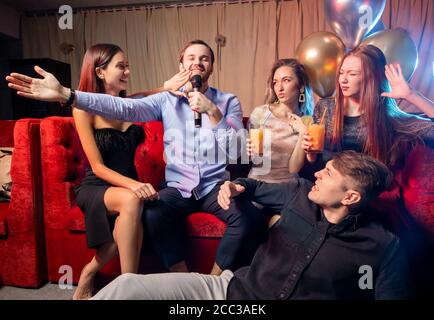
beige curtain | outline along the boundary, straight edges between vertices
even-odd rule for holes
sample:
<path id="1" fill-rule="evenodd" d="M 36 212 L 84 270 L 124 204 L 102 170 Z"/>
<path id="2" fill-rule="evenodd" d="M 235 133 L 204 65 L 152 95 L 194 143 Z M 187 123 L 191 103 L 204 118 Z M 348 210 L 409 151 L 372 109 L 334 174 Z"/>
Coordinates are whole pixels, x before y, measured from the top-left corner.
<path id="1" fill-rule="evenodd" d="M 133 72 L 131 74 L 132 92 L 161 86 L 164 81 L 179 71 L 178 54 L 183 45 L 190 40 L 197 39 L 202 39 L 211 45 L 215 52 L 214 38 L 216 33 L 217 12 L 213 7 L 203 6 L 191 7 L 166 8 L 158 9 L 143 9 L 139 11 L 130 12 L 126 21 L 127 49 L 128 55 Z M 216 77 L 211 78 L 212 85 Z"/>
<path id="2" fill-rule="evenodd" d="M 222 90 L 236 93 L 240 98 L 243 108 L 245 114 L 249 114 L 252 109 L 257 105 L 262 103 L 264 99 L 265 87 L 268 71 L 276 56 L 276 41 L 275 37 L 276 31 L 276 7 L 275 2 L 259 2 L 243 4 L 227 5 L 219 6 L 219 19 L 221 27 L 220 33 L 226 36 L 226 46 L 222 48 L 221 75 L 220 73 L 219 84 Z"/>
<path id="3" fill-rule="evenodd" d="M 50 57 L 71 64 L 73 86 L 78 84 L 81 62 L 85 49 L 91 45 L 102 42 L 114 43 L 122 47 L 127 54 L 132 70 L 129 87 L 130 93 L 161 86 L 163 82 L 178 71 L 178 54 L 184 43 L 197 38 L 205 40 L 213 49 L 216 55 L 214 73 L 210 80 L 211 85 L 235 94 L 240 98 L 244 114 L 248 115 L 255 106 L 263 103 L 266 81 L 270 67 L 276 58 L 292 57 L 298 44 L 303 38 L 316 31 L 331 31 L 325 19 L 323 1 L 313 0 L 293 0 L 291 1 L 263 1 L 230 3 L 217 3 L 204 5 L 163 8 L 143 7 L 139 9 L 123 9 L 100 11 L 91 10 L 74 14 L 73 29 L 64 31 L 57 28 L 57 16 L 27 17 L 22 20 L 22 32 L 24 55 L 28 58 Z M 388 0 L 382 19 L 386 27 L 390 29 L 400 27 L 408 30 L 419 49 L 419 65 L 410 84 L 430 98 L 434 99 L 433 78 L 433 53 L 432 44 L 434 4 L 431 0 Z M 65 54 L 58 48 L 63 42 L 75 45 L 75 50 L 69 54 Z M 214 38 L 220 34 L 226 38 L 225 46 L 218 47 Z M 403 110 L 416 111 L 410 106 L 401 104 Z"/>

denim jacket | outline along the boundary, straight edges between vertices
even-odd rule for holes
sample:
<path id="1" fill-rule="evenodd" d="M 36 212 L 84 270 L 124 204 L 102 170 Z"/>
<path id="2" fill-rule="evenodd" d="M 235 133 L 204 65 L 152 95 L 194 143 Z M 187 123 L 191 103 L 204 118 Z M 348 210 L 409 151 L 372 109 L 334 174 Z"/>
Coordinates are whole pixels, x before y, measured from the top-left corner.
<path id="1" fill-rule="evenodd" d="M 329 223 L 323 213 L 322 208 L 309 200 L 307 196 L 313 184 L 307 180 L 301 179 L 282 184 L 269 184 L 251 179 L 238 179 L 233 182 L 243 185 L 247 189 L 242 195 L 281 213 L 281 218 L 269 231 L 268 240 L 259 247 L 250 266 L 239 268 L 228 286 L 227 299 L 275 299 L 279 300 L 294 299 L 401 299 L 410 297 L 407 267 L 405 256 L 400 246 L 398 237 L 388 231 L 367 212 L 361 212 L 349 215 L 337 225 Z"/>

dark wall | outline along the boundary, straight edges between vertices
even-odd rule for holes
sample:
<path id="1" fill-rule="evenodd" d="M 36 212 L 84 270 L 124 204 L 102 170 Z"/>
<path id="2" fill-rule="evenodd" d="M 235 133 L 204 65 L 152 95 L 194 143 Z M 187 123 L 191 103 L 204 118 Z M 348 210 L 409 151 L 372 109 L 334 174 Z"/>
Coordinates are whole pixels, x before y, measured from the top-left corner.
<path id="1" fill-rule="evenodd" d="M 5 76 L 10 73 L 9 66 L 9 59 L 22 59 L 23 57 L 22 43 L 20 39 L 16 39 L 0 33 L 0 119 L 13 119 L 12 94 L 11 90 L 7 87 L 7 83 L 5 79 Z"/>
<path id="2" fill-rule="evenodd" d="M 15 91 L 8 88 L 5 78 L 9 73 L 14 72 L 25 74 L 32 77 L 40 77 L 33 69 L 34 65 L 38 65 L 42 68 L 51 73 L 65 86 L 71 87 L 71 73 L 69 64 L 51 59 L 41 57 L 41 59 L 23 59 L 22 44 L 20 40 L 11 38 L 7 36 L 0 34 L 0 119 L 5 120 L 15 120 L 23 118 L 43 118 L 49 116 L 71 116 L 71 109 L 67 108 L 61 107 L 59 103 L 51 103 L 27 99 L 16 95 Z"/>

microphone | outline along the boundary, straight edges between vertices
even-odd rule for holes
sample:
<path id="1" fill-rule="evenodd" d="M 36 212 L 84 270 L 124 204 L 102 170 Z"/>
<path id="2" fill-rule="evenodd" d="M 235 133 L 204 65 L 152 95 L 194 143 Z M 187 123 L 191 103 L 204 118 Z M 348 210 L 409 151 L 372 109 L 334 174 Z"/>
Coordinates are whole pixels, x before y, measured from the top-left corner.
<path id="1" fill-rule="evenodd" d="M 192 83 L 193 91 L 195 92 L 199 92 L 201 87 L 202 87 L 202 79 L 200 75 L 195 75 L 191 77 L 190 82 Z M 201 127 L 201 113 L 195 112 L 194 113 L 194 119 L 196 129 Z"/>
<path id="2" fill-rule="evenodd" d="M 193 91 L 193 87 L 191 82 L 189 80 L 185 85 L 184 89 L 184 93 L 188 94 L 189 93 Z"/>

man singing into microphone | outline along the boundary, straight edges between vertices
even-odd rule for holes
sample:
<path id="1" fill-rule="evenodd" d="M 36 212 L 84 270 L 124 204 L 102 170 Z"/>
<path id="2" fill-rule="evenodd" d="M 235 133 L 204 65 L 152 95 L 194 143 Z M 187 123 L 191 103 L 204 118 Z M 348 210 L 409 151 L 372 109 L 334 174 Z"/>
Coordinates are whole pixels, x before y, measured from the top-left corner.
<path id="1" fill-rule="evenodd" d="M 127 121 L 162 121 L 165 130 L 164 143 L 167 162 L 165 174 L 166 181 L 165 186 L 159 193 L 159 200 L 149 203 L 145 208 L 143 219 L 153 246 L 165 265 L 170 271 L 186 272 L 183 219 L 192 212 L 203 211 L 213 213 L 221 220 L 227 223 L 227 228 L 218 248 L 212 274 L 219 275 L 224 269 L 233 269 L 244 240 L 252 234 L 254 229 L 261 224 L 255 219 L 260 219 L 253 210 L 246 209 L 251 203 L 239 201 L 231 203 L 229 210 L 223 210 L 216 202 L 221 183 L 229 178 L 226 168 L 228 159 L 237 159 L 241 147 L 239 131 L 243 129 L 241 108 L 238 98 L 232 94 L 222 92 L 215 88 L 209 87 L 208 80 L 213 71 L 214 53 L 208 44 L 201 40 L 195 40 L 186 44 L 180 53 L 179 62 L 180 69 L 190 70 L 195 80 L 196 87 L 194 91 L 181 95 L 167 92 L 163 92 L 140 99 L 127 99 L 101 94 L 86 93 L 62 87 L 54 76 L 40 69 L 35 68 L 45 79 L 31 78 L 21 75 L 21 83 L 28 83 L 26 87 L 15 87 L 19 91 L 28 93 L 31 98 L 49 101 L 74 102 L 75 107 L 109 118 Z M 210 161 L 209 150 L 217 150 L 216 161 Z M 223 151 L 224 157 L 219 157 Z"/>

